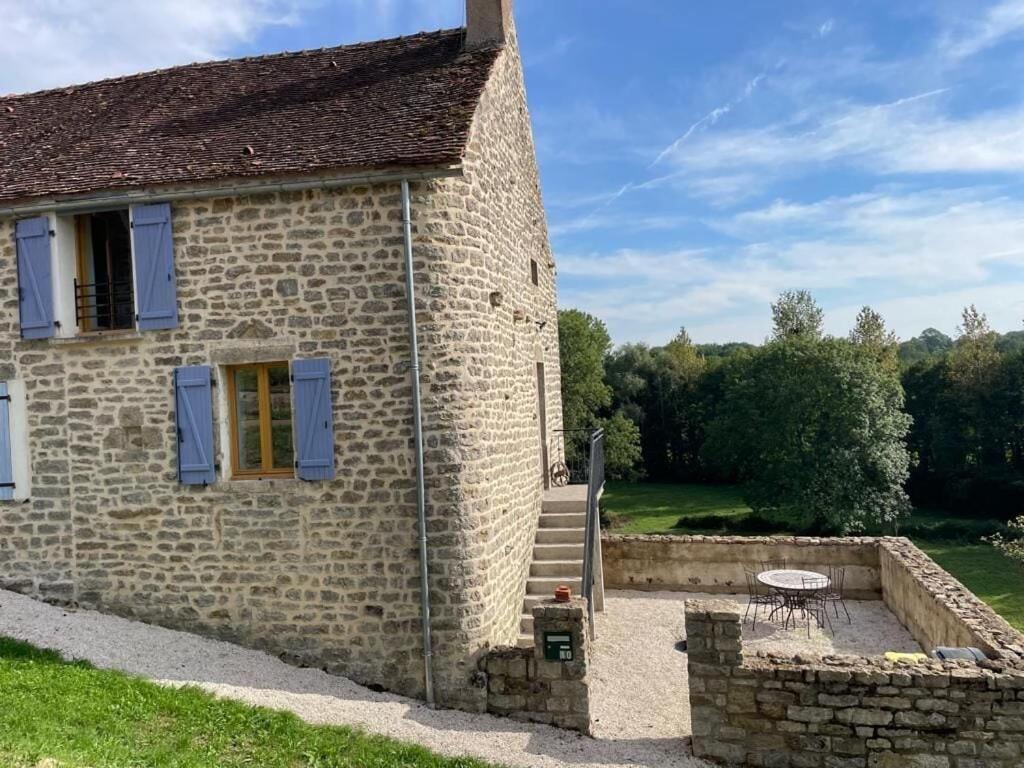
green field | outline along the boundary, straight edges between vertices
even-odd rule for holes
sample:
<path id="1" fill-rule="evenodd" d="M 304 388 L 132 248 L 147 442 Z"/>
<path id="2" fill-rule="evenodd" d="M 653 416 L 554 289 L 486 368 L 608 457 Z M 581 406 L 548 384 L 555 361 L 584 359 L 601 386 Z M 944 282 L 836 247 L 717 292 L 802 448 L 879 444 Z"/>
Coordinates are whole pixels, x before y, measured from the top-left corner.
<path id="1" fill-rule="evenodd" d="M 129 766 L 143 768 L 211 768 L 251 766 L 271 768 L 487 768 L 484 763 L 466 758 L 451 759 L 434 755 L 426 749 L 342 727 L 312 726 L 289 713 L 257 708 L 226 700 L 219 700 L 195 688 L 168 688 L 112 671 L 98 670 L 81 663 L 68 663 L 52 652 L 39 650 L 25 644 L 0 638 L 0 765 L 18 768 L 52 765 L 62 768 L 108 768 Z"/>
<path id="2" fill-rule="evenodd" d="M 700 534 L 746 534 L 793 533 L 754 517 L 737 487 L 687 484 L 639 484 L 609 482 L 602 500 L 602 510 L 609 519 L 613 533 Z M 916 510 L 910 519 L 903 524 L 900 533 L 908 536 L 943 567 L 1019 629 L 1024 631 L 1024 573 L 1018 565 L 981 540 L 983 536 L 1001 527 L 998 522 L 958 518 L 933 510 Z"/>

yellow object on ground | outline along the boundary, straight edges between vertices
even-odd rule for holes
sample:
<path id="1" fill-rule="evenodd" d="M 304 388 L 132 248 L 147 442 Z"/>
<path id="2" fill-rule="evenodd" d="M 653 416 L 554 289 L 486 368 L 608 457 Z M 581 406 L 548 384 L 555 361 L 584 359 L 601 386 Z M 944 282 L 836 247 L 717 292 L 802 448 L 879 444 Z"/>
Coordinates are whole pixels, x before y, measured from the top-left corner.
<path id="1" fill-rule="evenodd" d="M 923 653 L 916 653 L 894 652 L 889 651 L 884 654 L 885 659 L 892 662 L 900 662 L 914 664 L 919 663 L 928 659 L 927 655 Z"/>

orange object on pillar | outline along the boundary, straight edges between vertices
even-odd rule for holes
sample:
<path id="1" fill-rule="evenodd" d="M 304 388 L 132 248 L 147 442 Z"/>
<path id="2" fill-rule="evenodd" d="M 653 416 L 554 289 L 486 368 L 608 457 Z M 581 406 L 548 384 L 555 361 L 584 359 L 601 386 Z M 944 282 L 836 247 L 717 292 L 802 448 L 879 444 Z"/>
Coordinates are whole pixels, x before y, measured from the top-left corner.
<path id="1" fill-rule="evenodd" d="M 556 587 L 554 598 L 558 602 L 569 602 L 571 599 L 571 591 L 570 587 L 563 585 Z"/>

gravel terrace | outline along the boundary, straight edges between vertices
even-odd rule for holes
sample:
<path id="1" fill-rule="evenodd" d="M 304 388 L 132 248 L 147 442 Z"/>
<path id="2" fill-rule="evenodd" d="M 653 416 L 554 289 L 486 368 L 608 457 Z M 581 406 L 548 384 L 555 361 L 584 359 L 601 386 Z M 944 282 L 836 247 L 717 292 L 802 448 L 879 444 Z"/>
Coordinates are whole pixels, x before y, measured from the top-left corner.
<path id="1" fill-rule="evenodd" d="M 170 685 L 193 683 L 217 695 L 256 705 L 291 711 L 306 721 L 319 724 L 343 724 L 422 745 L 445 755 L 470 755 L 504 765 L 529 767 L 620 768 L 643 766 L 663 768 L 712 768 L 707 763 L 690 757 L 679 726 L 675 735 L 662 735 L 656 730 L 639 727 L 610 729 L 606 738 L 592 739 L 542 725 L 523 724 L 509 719 L 444 710 L 430 710 L 418 701 L 390 694 L 375 693 L 344 678 L 309 669 L 298 669 L 264 653 L 226 643 L 93 612 L 66 610 L 0 589 L 0 634 L 57 650 L 71 658 L 86 659 L 98 667 L 117 669 Z M 610 617 L 627 619 L 635 614 L 633 605 L 618 592 L 609 600 Z M 682 605 L 678 599 L 663 602 L 664 617 L 680 627 Z M 641 609 L 642 622 L 618 630 L 624 638 L 636 631 L 634 626 L 651 627 L 656 617 Z M 634 680 L 623 680 L 624 693 L 637 690 Z M 630 701 L 619 701 L 626 714 L 634 711 Z M 671 676 L 660 669 L 651 679 L 661 680 Z M 608 632 L 608 648 L 614 635 Z"/>
<path id="2" fill-rule="evenodd" d="M 596 738 L 626 741 L 671 741 L 687 738 L 691 731 L 685 654 L 674 650 L 675 643 L 684 638 L 684 600 L 689 599 L 729 599 L 746 608 L 744 596 L 669 592 L 609 591 L 606 596 L 605 612 L 596 616 L 597 632 L 589 675 L 591 710 Z M 743 646 L 746 653 L 762 651 L 792 655 L 822 656 L 832 654 L 877 655 L 889 650 L 919 653 L 921 647 L 881 601 L 846 601 L 854 623 L 849 624 L 840 608 L 841 619 L 834 621 L 835 637 L 813 626 L 809 639 L 805 628 L 782 630 L 781 625 L 762 622 L 760 613 L 756 629 L 748 623 L 743 626 Z"/>

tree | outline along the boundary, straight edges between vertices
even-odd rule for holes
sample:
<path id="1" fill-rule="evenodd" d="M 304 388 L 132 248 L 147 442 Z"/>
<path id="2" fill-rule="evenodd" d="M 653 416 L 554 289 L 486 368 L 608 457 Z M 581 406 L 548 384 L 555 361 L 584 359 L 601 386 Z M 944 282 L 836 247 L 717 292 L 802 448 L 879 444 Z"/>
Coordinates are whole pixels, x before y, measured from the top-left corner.
<path id="1" fill-rule="evenodd" d="M 714 460 L 732 468 L 744 483 L 746 499 L 755 511 L 793 528 L 845 533 L 863 530 L 871 524 L 892 524 L 909 512 L 909 501 L 903 488 L 911 461 L 905 443 L 911 420 L 903 410 L 903 393 L 898 379 L 882 370 L 873 356 L 863 348 L 840 339 L 817 340 L 799 335 L 768 344 L 730 373 L 719 413 L 710 425 L 706 449 Z"/>
<path id="2" fill-rule="evenodd" d="M 593 427 L 598 424 L 598 414 L 611 405 L 611 390 L 605 381 L 604 360 L 611 348 L 611 341 L 606 327 L 602 321 L 593 316 L 576 309 L 559 310 L 559 339 L 561 368 L 563 421 L 567 429 L 577 429 Z"/>
<path id="3" fill-rule="evenodd" d="M 559 311 L 559 336 L 562 379 L 563 421 L 567 429 L 589 429 L 603 426 L 605 430 L 605 461 L 607 475 L 613 479 L 635 479 L 641 475 L 637 467 L 640 458 L 639 431 L 634 423 L 623 413 L 611 410 L 612 392 L 606 381 L 605 359 L 611 349 L 611 340 L 604 323 L 591 315 L 575 309 Z M 565 439 L 565 454 L 570 463 L 581 462 L 584 441 Z"/>
<path id="4" fill-rule="evenodd" d="M 934 328 L 927 328 L 918 336 L 903 342 L 899 347 L 899 360 L 905 366 L 909 366 L 917 362 L 939 359 L 947 353 L 953 346 L 953 341 L 949 336 Z"/>
<path id="5" fill-rule="evenodd" d="M 781 340 L 794 337 L 817 339 L 822 338 L 823 312 L 807 290 L 784 291 L 771 306 L 773 319 L 773 340 Z"/>
<path id="6" fill-rule="evenodd" d="M 851 342 L 862 347 L 872 355 L 886 371 L 896 374 L 899 368 L 898 351 L 898 340 L 895 334 L 888 330 L 881 315 L 867 306 L 863 306 L 857 316 L 854 327 L 849 336 Z"/>

